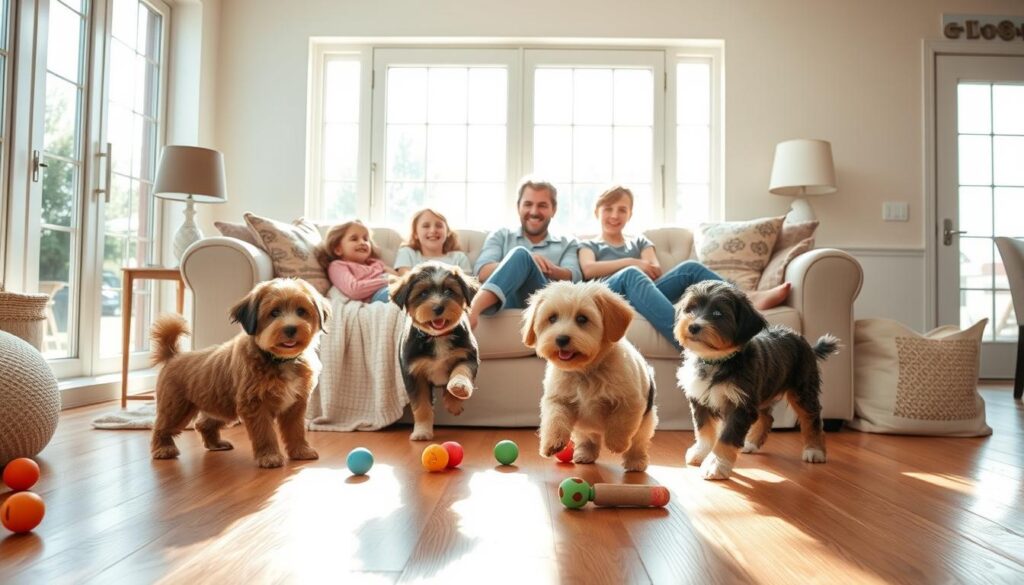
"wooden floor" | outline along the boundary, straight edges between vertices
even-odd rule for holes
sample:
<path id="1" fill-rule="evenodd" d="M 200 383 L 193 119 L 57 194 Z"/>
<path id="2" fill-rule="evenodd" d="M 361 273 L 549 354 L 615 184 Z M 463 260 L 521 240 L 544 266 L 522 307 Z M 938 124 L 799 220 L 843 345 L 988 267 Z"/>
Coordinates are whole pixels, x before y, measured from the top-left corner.
<path id="1" fill-rule="evenodd" d="M 237 448 L 230 452 L 205 452 L 193 432 L 179 440 L 184 455 L 177 461 L 150 461 L 146 431 L 97 431 L 89 426 L 96 415 L 116 409 L 116 403 L 65 411 L 54 440 L 39 457 L 44 476 L 34 490 L 45 498 L 48 515 L 32 535 L 0 534 L 0 583 L 363 583 L 390 582 L 503 583 L 939 583 L 1024 582 L 1024 409 L 1006 387 L 988 386 L 983 392 L 993 436 L 977 439 L 882 436 L 846 431 L 828 435 L 829 463 L 816 465 L 801 463 L 798 432 L 773 433 L 761 455 L 741 455 L 732 481 L 708 483 L 681 462 L 693 436 L 686 432 L 658 432 L 648 474 L 624 474 L 616 458 L 606 455 L 594 466 L 561 465 L 539 457 L 533 430 L 438 429 L 437 440 L 460 440 L 467 454 L 461 470 L 437 474 L 426 473 L 418 462 L 423 445 L 408 441 L 408 426 L 375 433 L 311 433 L 322 458 L 273 470 L 257 470 L 240 426 L 227 433 Z M 663 484 L 671 489 L 668 509 L 563 509 L 556 496 L 558 482 L 573 474 L 592 481 Z M 345 467 L 344 456 L 357 445 L 370 448 L 378 461 L 367 478 L 352 478 Z M 490 454 L 495 441 L 514 439 L 523 451 L 515 467 L 499 467 Z"/>

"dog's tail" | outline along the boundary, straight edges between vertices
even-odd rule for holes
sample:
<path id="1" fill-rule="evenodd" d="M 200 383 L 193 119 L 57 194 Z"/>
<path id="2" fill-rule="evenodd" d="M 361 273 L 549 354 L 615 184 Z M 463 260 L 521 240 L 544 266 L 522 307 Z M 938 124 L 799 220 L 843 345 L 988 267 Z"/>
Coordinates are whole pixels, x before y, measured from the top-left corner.
<path id="1" fill-rule="evenodd" d="M 182 316 L 174 314 L 168 314 L 157 318 L 152 325 L 151 336 L 154 343 L 151 360 L 154 365 L 165 363 L 178 355 L 177 342 L 180 336 L 190 334 L 187 323 Z"/>
<path id="2" fill-rule="evenodd" d="M 819 338 L 812 348 L 815 355 L 818 359 L 823 360 L 833 354 L 838 352 L 839 348 L 839 339 L 835 336 L 831 334 L 825 334 Z"/>

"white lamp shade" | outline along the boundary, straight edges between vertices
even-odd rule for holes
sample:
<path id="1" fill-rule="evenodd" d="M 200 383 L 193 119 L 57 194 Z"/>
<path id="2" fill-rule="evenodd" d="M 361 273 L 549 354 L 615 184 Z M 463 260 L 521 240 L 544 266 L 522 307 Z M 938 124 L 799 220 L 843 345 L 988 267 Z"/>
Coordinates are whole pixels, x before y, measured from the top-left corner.
<path id="1" fill-rule="evenodd" d="M 154 195 L 166 199 L 187 201 L 190 197 L 193 201 L 207 203 L 222 203 L 226 201 L 227 197 L 223 157 L 222 153 L 211 149 L 191 146 L 169 145 L 164 148 L 159 164 L 154 187 Z"/>
<path id="2" fill-rule="evenodd" d="M 796 196 L 828 194 L 836 191 L 836 180 L 830 143 L 824 140 L 806 139 L 796 139 L 779 143 L 776 147 L 769 189 L 772 194 Z"/>

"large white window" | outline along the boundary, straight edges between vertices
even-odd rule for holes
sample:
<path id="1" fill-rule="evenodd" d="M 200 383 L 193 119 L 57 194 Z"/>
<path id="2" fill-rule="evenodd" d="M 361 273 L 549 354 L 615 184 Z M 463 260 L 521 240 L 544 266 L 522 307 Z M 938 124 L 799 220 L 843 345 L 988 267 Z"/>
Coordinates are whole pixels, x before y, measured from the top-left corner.
<path id="1" fill-rule="evenodd" d="M 593 204 L 600 192 L 617 183 L 631 188 L 636 198 L 632 231 L 663 224 L 693 224 L 718 217 L 720 195 L 718 141 L 721 125 L 716 104 L 720 55 L 715 50 L 512 48 L 378 48 L 315 44 L 311 82 L 307 213 L 330 222 L 354 216 L 405 231 L 410 214 L 424 205 L 440 209 L 455 226 L 488 229 L 515 223 L 516 184 L 525 173 L 551 180 L 559 189 L 559 207 L 553 225 L 556 229 L 580 233 L 596 231 Z"/>

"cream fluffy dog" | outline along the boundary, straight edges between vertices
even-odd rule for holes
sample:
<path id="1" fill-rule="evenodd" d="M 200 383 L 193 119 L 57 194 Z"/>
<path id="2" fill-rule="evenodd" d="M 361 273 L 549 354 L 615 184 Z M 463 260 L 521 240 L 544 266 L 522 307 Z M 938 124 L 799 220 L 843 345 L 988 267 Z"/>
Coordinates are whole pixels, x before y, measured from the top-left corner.
<path id="1" fill-rule="evenodd" d="M 562 450 L 571 438 L 575 444 L 574 463 L 592 463 L 597 459 L 603 442 L 611 451 L 622 454 L 622 465 L 628 471 L 644 471 L 648 464 L 648 449 L 658 420 L 654 403 L 655 387 L 650 367 L 632 344 L 623 338 L 635 313 L 624 299 L 599 282 L 578 283 L 554 282 L 530 297 L 525 314 L 522 332 L 525 346 L 536 348 L 538 355 L 547 361 L 541 405 L 540 455 L 548 457 Z"/>

